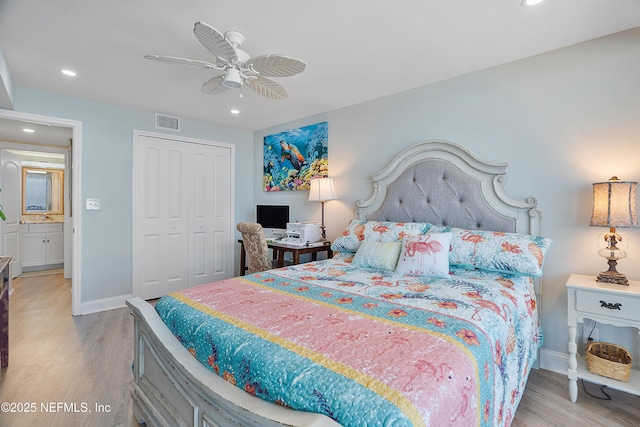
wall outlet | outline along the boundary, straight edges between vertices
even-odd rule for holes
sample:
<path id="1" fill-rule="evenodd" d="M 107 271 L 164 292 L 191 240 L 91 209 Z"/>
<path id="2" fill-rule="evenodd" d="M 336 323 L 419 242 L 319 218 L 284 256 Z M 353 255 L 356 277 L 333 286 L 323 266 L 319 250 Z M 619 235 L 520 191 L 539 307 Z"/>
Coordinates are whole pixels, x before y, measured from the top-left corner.
<path id="1" fill-rule="evenodd" d="M 86 201 L 86 210 L 99 210 L 100 208 L 100 199 L 93 199 L 87 198 Z"/>
<path id="2" fill-rule="evenodd" d="M 589 325 L 583 325 L 583 343 L 586 344 L 589 342 L 587 338 L 591 337 L 592 341 L 599 341 L 599 332 L 598 328 L 594 328 L 593 325 L 587 326 Z"/>

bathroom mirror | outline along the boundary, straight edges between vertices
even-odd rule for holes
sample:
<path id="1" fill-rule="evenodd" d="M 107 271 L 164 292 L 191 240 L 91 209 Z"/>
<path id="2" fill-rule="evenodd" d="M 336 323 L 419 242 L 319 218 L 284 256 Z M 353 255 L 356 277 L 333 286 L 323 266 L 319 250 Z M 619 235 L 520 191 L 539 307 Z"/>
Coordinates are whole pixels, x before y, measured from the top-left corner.
<path id="1" fill-rule="evenodd" d="M 63 190 L 64 170 L 32 167 L 23 167 L 23 214 L 51 214 L 56 215 L 64 213 L 63 200 Z"/>

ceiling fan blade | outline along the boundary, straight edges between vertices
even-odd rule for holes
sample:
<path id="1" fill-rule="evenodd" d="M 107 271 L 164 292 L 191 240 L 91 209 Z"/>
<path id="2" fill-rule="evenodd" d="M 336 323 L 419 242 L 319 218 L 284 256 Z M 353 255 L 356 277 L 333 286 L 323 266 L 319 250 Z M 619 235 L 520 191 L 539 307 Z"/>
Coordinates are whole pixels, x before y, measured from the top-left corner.
<path id="1" fill-rule="evenodd" d="M 207 81 L 201 88 L 202 92 L 208 95 L 213 95 L 221 93 L 227 90 L 229 88 L 223 84 L 224 75 L 220 75 L 212 78 Z"/>
<path id="2" fill-rule="evenodd" d="M 233 46 L 224 36 L 224 35 L 214 28 L 203 22 L 196 22 L 194 26 L 194 34 L 204 47 L 215 56 L 223 59 L 227 61 L 231 61 L 237 59 L 237 54 Z"/>
<path id="3" fill-rule="evenodd" d="M 208 62 L 177 57 L 156 55 L 145 55 L 144 58 L 150 60 L 155 60 L 164 62 L 177 63 L 179 64 L 192 65 L 212 69 L 224 69 L 214 64 Z"/>
<path id="4" fill-rule="evenodd" d="M 252 68 L 262 76 L 275 77 L 287 77 L 303 72 L 307 63 L 299 59 L 277 54 L 270 55 L 264 55 L 252 58 L 245 64 Z"/>
<path id="5" fill-rule="evenodd" d="M 246 82 L 249 87 L 260 95 L 276 100 L 285 99 L 288 97 L 287 91 L 283 85 L 276 81 L 267 77 L 261 76 L 252 76 L 246 79 Z"/>

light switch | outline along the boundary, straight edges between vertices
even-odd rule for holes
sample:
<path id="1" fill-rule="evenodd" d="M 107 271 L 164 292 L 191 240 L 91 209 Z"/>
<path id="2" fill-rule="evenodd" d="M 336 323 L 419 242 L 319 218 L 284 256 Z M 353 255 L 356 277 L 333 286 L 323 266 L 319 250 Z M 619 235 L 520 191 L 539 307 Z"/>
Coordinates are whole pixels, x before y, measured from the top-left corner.
<path id="1" fill-rule="evenodd" d="M 86 210 L 99 210 L 100 208 L 100 199 L 93 199 L 87 198 L 86 201 Z"/>

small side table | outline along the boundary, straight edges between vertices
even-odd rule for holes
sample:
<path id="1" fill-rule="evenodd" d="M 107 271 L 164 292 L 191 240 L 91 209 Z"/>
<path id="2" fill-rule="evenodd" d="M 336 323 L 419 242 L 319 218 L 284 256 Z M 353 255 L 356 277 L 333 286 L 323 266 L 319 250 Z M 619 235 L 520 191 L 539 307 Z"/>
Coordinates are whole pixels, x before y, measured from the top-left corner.
<path id="1" fill-rule="evenodd" d="M 632 369 L 629 381 L 625 382 L 594 374 L 588 371 L 586 361 L 577 354 L 577 323 L 583 323 L 585 319 L 590 319 L 599 323 L 622 327 L 635 327 L 640 334 L 640 281 L 630 281 L 628 286 L 596 282 L 596 276 L 572 274 L 566 282 L 568 297 L 569 363 L 568 372 L 570 400 L 574 403 L 577 399 L 578 391 L 577 380 L 581 378 L 591 382 L 636 395 L 640 395 L 640 374 L 638 370 Z M 631 351 L 632 356 L 636 357 L 638 351 Z"/>
<path id="2" fill-rule="evenodd" d="M 327 258 L 333 258 L 333 253 L 331 249 L 331 243 L 327 242 L 321 245 L 315 244 L 311 244 L 308 246 L 300 246 L 277 242 L 273 242 L 269 243 L 269 247 L 276 251 L 277 251 L 277 266 L 279 268 L 284 266 L 284 256 L 286 252 L 291 252 L 293 256 L 293 264 L 295 265 L 300 264 L 300 255 L 305 254 L 311 254 L 311 260 L 316 261 L 318 252 L 327 252 Z"/>
<path id="3" fill-rule="evenodd" d="M 293 256 L 293 264 L 300 264 L 300 255 L 305 254 L 311 254 L 311 260 L 316 261 L 318 252 L 327 252 L 327 258 L 332 258 L 333 254 L 330 241 L 322 245 L 314 244 L 307 246 L 294 245 L 275 241 L 273 241 L 268 243 L 268 247 L 273 250 L 273 259 L 277 261 L 277 267 L 280 268 L 284 266 L 284 256 L 286 252 L 291 252 Z M 237 241 L 241 244 L 240 253 L 240 275 L 243 276 L 246 270 L 246 255 L 242 239 Z"/>

